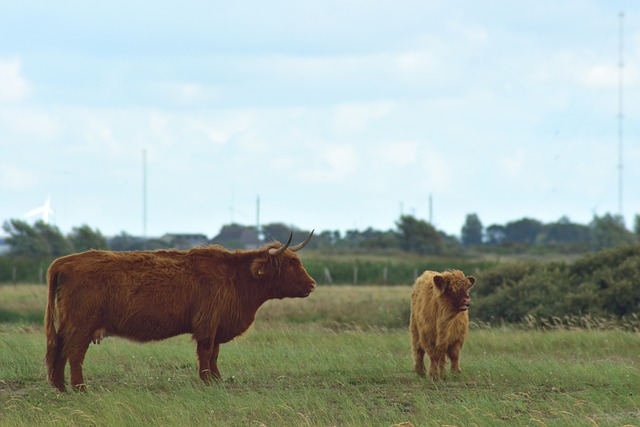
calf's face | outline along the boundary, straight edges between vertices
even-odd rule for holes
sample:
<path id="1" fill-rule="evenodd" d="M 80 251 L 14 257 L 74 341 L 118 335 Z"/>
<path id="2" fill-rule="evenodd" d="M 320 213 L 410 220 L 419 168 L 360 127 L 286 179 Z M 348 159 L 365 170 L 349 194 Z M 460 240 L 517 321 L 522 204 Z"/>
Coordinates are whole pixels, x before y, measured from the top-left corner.
<path id="1" fill-rule="evenodd" d="M 439 292 L 439 296 L 443 302 L 448 305 L 452 311 L 463 312 L 467 310 L 471 304 L 471 299 L 469 293 L 469 291 L 476 281 L 473 276 L 460 277 L 436 275 L 434 278 L 434 282 Z"/>

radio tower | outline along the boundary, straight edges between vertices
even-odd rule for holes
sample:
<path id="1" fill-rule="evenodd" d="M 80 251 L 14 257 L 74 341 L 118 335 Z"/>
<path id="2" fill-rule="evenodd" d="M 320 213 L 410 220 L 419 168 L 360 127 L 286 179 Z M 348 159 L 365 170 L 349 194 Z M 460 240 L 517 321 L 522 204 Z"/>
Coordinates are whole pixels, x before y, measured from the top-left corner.
<path id="1" fill-rule="evenodd" d="M 144 246 L 146 250 L 147 238 L 147 154 L 146 149 L 143 149 L 143 186 L 142 190 L 143 202 L 143 230 Z"/>
<path id="2" fill-rule="evenodd" d="M 624 117 L 623 110 L 623 70 L 624 66 L 623 57 L 623 29 L 624 13 L 622 10 L 619 14 L 620 25 L 619 28 L 619 41 L 618 84 L 618 208 L 620 217 L 623 218 L 623 121 Z"/>

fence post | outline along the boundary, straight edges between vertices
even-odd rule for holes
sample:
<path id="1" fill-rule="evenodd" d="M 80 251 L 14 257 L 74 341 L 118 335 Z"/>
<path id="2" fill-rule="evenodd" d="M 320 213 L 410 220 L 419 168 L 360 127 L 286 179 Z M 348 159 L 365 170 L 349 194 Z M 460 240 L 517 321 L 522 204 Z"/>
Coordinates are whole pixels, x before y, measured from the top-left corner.
<path id="1" fill-rule="evenodd" d="M 358 283 L 358 267 L 356 266 L 354 266 L 354 275 L 353 282 L 354 280 L 354 285 Z"/>
<path id="2" fill-rule="evenodd" d="M 329 269 L 326 267 L 325 266 L 323 272 L 325 280 L 330 284 L 332 284 L 332 278 Z"/>
<path id="3" fill-rule="evenodd" d="M 388 266 L 384 266 L 383 271 L 383 283 L 386 284 L 387 284 L 388 278 Z"/>
<path id="4" fill-rule="evenodd" d="M 43 284 L 43 269 L 41 266 L 39 269 L 39 283 L 42 284 Z"/>
<path id="5" fill-rule="evenodd" d="M 13 266 L 12 271 L 12 281 L 14 285 L 16 284 L 17 272 L 17 267 L 15 266 Z"/>

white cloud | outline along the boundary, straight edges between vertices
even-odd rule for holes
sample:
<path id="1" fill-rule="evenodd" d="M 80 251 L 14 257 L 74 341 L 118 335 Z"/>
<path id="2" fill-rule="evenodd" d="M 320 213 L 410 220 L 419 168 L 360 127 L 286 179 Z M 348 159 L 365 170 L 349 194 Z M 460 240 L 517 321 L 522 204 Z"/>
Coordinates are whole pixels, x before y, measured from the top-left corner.
<path id="1" fill-rule="evenodd" d="M 228 143 L 230 139 L 237 135 L 245 132 L 252 128 L 256 123 L 256 112 L 249 110 L 241 111 L 227 111 L 216 114 L 209 114 L 205 117 L 198 116 L 192 119 L 187 119 L 184 125 L 187 130 L 196 134 L 203 135 L 207 141 L 220 145 Z"/>
<path id="2" fill-rule="evenodd" d="M 30 171 L 16 166 L 12 164 L 3 164 L 0 168 L 0 188 L 11 191 L 20 191 L 29 189 L 33 187 L 37 184 L 38 180 L 36 175 Z"/>
<path id="3" fill-rule="evenodd" d="M 617 87 L 618 83 L 619 69 L 613 65 L 605 64 L 597 64 L 587 69 L 583 75 L 581 81 L 582 79 L 583 84 L 589 87 L 608 88 Z"/>
<path id="4" fill-rule="evenodd" d="M 440 152 L 436 147 L 430 147 L 424 154 L 422 154 L 416 167 L 419 172 L 419 179 L 421 183 L 418 188 L 430 189 L 428 191 L 438 194 L 449 193 L 452 188 L 453 177 L 455 172 L 451 165 Z"/>
<path id="5" fill-rule="evenodd" d="M 32 90 L 31 86 L 21 74 L 21 62 L 18 60 L 0 60 L 0 102 L 13 102 L 22 100 L 28 96 Z"/>
<path id="6" fill-rule="evenodd" d="M 301 179 L 306 182 L 317 183 L 332 183 L 341 182 L 355 174 L 360 162 L 357 151 L 352 145 L 334 145 L 322 148 L 322 153 L 319 160 L 315 161 L 316 167 L 312 166 L 308 169 L 303 170 L 300 174 Z"/>
<path id="7" fill-rule="evenodd" d="M 78 152 L 91 153 L 107 153 L 112 155 L 121 153 L 123 147 L 114 135 L 112 126 L 108 124 L 96 119 L 87 124 L 83 134 L 85 145 L 77 150 Z"/>
<path id="8" fill-rule="evenodd" d="M 393 109 L 393 104 L 386 102 L 378 102 L 366 104 L 344 104 L 337 107 L 333 115 L 333 127 L 336 132 L 359 132 L 364 130 L 373 122 L 386 116 Z"/>
<path id="9" fill-rule="evenodd" d="M 438 68 L 438 60 L 431 53 L 424 51 L 412 51 L 410 52 L 402 52 L 392 56 L 393 61 L 398 70 L 402 73 L 421 74 L 428 73 Z"/>
<path id="10" fill-rule="evenodd" d="M 413 164 L 417 162 L 419 142 L 413 141 L 395 141 L 393 142 L 386 142 L 376 147 L 375 154 L 381 164 L 385 164 L 386 163 L 396 167 L 404 167 Z"/>
<path id="11" fill-rule="evenodd" d="M 0 109 L 0 128 L 5 135 L 10 132 L 16 133 L 22 137 L 34 137 L 40 139 L 47 139 L 55 136 L 60 130 L 60 123 L 56 117 L 46 113 L 32 109 L 18 108 L 4 109 Z"/>
<path id="12" fill-rule="evenodd" d="M 521 151 L 515 152 L 517 153 L 512 153 L 506 157 L 501 158 L 501 164 L 505 173 L 510 177 L 517 176 L 521 171 L 525 162 L 525 153 Z"/>

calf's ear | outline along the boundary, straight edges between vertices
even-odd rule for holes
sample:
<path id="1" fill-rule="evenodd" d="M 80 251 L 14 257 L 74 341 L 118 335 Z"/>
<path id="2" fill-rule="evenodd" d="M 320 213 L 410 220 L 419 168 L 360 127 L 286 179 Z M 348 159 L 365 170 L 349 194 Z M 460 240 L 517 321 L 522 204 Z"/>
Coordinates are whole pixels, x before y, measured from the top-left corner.
<path id="1" fill-rule="evenodd" d="M 469 288 L 473 287 L 476 281 L 475 277 L 471 276 L 467 276 L 466 278 L 469 282 L 470 284 Z"/>
<path id="2" fill-rule="evenodd" d="M 434 284 L 441 294 L 445 291 L 446 285 L 446 281 L 443 276 L 439 275 L 435 275 L 433 278 Z"/>

